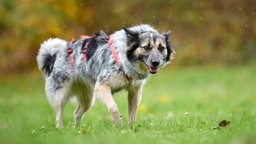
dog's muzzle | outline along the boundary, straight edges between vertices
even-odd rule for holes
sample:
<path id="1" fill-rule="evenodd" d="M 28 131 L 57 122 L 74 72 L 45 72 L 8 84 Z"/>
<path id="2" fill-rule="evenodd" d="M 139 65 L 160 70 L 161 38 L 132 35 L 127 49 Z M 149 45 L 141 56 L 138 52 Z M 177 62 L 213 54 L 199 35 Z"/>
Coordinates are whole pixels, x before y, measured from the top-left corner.
<path id="1" fill-rule="evenodd" d="M 156 60 L 151 60 L 151 66 L 147 66 L 150 73 L 152 74 L 156 74 L 158 70 L 158 67 L 160 63 L 160 61 Z"/>
<path id="2" fill-rule="evenodd" d="M 160 61 L 156 59 L 155 60 L 153 59 L 149 62 L 147 64 L 148 58 L 148 56 L 146 56 L 140 55 L 139 58 L 140 61 L 144 63 L 144 64 L 147 68 L 150 73 L 152 74 L 156 74 L 158 71 L 159 66 L 158 68 L 159 64 L 160 66 Z"/>

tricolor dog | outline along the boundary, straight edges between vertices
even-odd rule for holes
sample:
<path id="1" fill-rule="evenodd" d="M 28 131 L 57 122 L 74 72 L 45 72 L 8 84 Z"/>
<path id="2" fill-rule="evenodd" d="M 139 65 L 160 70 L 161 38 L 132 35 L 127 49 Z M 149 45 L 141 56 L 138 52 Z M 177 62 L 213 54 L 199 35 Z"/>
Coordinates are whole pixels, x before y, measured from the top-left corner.
<path id="1" fill-rule="evenodd" d="M 42 43 L 37 57 L 38 66 L 45 79 L 45 89 L 48 100 L 50 104 L 56 113 L 56 127 L 63 127 L 62 116 L 64 107 L 70 97 L 74 97 L 77 102 L 77 107 L 74 113 L 75 125 L 78 126 L 84 113 L 92 106 L 96 96 L 106 106 L 111 115 L 112 121 L 117 124 L 121 122 L 121 116 L 118 107 L 113 98 L 113 94 L 121 90 L 126 90 L 128 93 L 128 118 L 129 126 L 133 126 L 135 122 L 136 116 L 141 99 L 143 86 L 151 74 L 156 74 L 160 68 L 171 62 L 173 56 L 175 52 L 171 45 L 169 38 L 170 32 L 159 34 L 155 29 L 148 25 L 143 24 L 129 28 L 125 27 L 109 36 L 106 35 L 103 31 L 96 33 L 92 36 L 82 36 L 78 40 L 66 41 L 58 38 L 50 39 Z"/>

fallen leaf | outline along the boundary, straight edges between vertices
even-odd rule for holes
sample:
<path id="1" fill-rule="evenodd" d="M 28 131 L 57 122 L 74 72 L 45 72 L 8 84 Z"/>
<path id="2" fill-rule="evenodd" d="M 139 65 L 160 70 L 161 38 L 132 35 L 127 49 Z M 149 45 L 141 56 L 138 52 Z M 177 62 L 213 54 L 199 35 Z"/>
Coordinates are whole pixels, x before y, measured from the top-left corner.
<path id="1" fill-rule="evenodd" d="M 227 120 L 223 120 L 219 122 L 218 127 L 213 128 L 213 130 L 227 127 L 230 123 L 231 122 Z"/>
<path id="2" fill-rule="evenodd" d="M 230 123 L 230 121 L 224 120 L 223 120 L 219 123 L 219 127 L 225 127 L 229 125 Z"/>
<path id="3" fill-rule="evenodd" d="M 86 134 L 88 132 L 84 129 L 77 132 L 80 134 Z"/>

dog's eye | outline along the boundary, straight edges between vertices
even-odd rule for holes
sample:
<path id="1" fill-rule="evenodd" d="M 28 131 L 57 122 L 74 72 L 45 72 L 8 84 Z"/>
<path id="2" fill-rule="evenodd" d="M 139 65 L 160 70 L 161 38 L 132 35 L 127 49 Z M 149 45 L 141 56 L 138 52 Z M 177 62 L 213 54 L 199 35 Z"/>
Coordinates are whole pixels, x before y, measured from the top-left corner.
<path id="1" fill-rule="evenodd" d="M 146 50 L 151 50 L 150 44 L 149 44 L 145 46 L 142 46 L 142 48 L 144 48 Z"/>
<path id="2" fill-rule="evenodd" d="M 162 51 L 166 48 L 160 44 L 159 43 L 159 48 L 158 46 L 159 51 Z"/>

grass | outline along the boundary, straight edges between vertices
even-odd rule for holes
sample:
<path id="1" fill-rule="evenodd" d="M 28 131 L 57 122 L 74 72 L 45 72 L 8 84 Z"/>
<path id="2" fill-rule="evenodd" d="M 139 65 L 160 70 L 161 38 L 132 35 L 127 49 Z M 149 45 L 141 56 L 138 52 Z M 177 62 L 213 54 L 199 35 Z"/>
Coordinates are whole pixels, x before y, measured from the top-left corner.
<path id="1" fill-rule="evenodd" d="M 69 103 L 65 109 L 64 118 L 65 126 L 62 130 L 55 129 L 54 118 L 54 114 L 48 103 L 44 93 L 44 82 L 40 74 L 36 72 L 25 75 L 11 76 L 0 79 L 0 144 L 31 143 L 97 143 L 152 143 L 156 144 L 173 143 L 229 143 L 233 144 L 256 143 L 256 83 L 256 69 L 254 66 L 234 67 L 201 67 L 179 68 L 170 66 L 169 68 L 165 68 L 156 75 L 152 76 L 144 88 L 142 101 L 138 114 L 136 127 L 132 130 L 127 127 L 127 98 L 125 92 L 119 92 L 115 98 L 123 115 L 123 125 L 119 127 L 112 125 L 109 114 L 104 106 L 97 101 L 93 108 L 87 112 L 84 118 L 80 129 L 73 128 L 73 112 L 75 105 Z M 231 122 L 227 127 L 213 130 L 221 120 L 227 120 Z"/>

